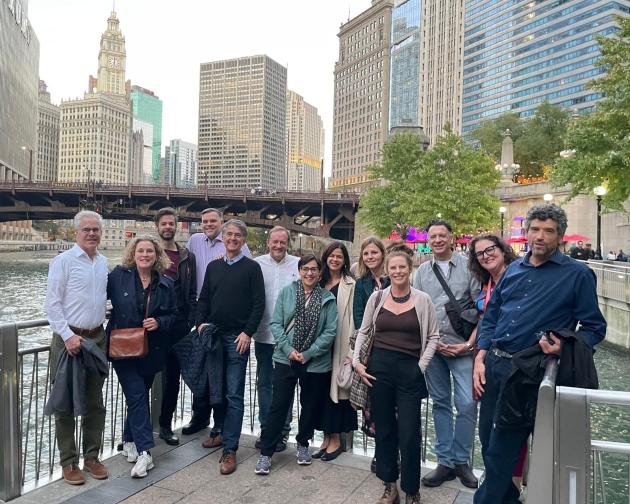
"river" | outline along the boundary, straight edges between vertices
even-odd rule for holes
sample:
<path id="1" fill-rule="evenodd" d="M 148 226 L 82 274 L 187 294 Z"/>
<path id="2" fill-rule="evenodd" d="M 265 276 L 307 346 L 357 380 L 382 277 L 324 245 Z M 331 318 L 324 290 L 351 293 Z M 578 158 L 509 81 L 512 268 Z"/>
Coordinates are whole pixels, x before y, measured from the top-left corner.
<path id="1" fill-rule="evenodd" d="M 48 263 L 58 253 L 42 251 L 38 252 L 0 253 L 0 322 L 28 320 L 45 318 L 44 307 Z M 601 389 L 630 391 L 630 354 L 605 345 L 599 346 L 595 356 Z M 616 407 L 594 407 L 591 420 L 595 438 L 604 440 L 630 442 L 630 417 L 626 408 Z M 604 460 L 606 479 L 613 483 L 607 492 L 608 502 L 615 503 L 620 495 L 625 495 L 623 502 L 627 502 L 629 465 L 627 457 L 607 455 Z M 50 335 L 48 328 L 20 332 L 20 349 L 49 343 Z M 108 250 L 104 252 L 108 259 L 111 267 L 119 263 L 122 252 Z M 481 462 L 477 444 L 475 465 L 479 466 Z M 429 436 L 432 437 L 432 421 L 429 420 Z M 429 459 L 433 458 L 429 441 Z M 372 446 L 370 442 L 367 451 L 371 452 Z"/>

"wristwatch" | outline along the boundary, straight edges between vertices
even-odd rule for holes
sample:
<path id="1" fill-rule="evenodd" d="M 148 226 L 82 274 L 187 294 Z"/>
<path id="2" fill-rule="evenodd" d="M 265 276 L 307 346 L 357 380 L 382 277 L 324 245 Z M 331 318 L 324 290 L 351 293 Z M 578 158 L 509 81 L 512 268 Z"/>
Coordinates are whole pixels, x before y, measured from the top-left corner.
<path id="1" fill-rule="evenodd" d="M 472 353 L 473 349 L 473 346 L 468 342 L 466 342 L 466 344 L 469 352 L 470 350 Z"/>

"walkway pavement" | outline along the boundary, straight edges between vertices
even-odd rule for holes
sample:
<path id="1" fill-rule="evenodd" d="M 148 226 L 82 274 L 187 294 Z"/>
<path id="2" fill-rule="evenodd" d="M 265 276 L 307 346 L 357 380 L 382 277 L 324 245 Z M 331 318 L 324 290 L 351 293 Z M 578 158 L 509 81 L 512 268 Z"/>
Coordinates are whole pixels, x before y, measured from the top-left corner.
<path id="1" fill-rule="evenodd" d="M 237 457 L 239 465 L 237 471 L 229 476 L 220 476 L 218 462 L 222 449 L 208 450 L 201 446 L 202 437 L 196 436 L 182 436 L 182 445 L 172 448 L 159 441 L 153 451 L 155 467 L 145 479 L 132 479 L 129 475 L 131 466 L 120 454 L 105 461 L 111 477 L 103 482 L 87 477 L 86 484 L 75 488 L 59 480 L 32 491 L 15 500 L 10 504 L 55 504 L 63 502 L 74 504 L 109 504 L 121 502 L 128 504 L 210 503 L 215 504 L 241 503 L 245 504 L 286 503 L 294 501 L 299 495 L 299 502 L 335 504 L 369 504 L 377 501 L 382 492 L 382 485 L 369 469 L 370 459 L 365 456 L 344 453 L 334 461 L 326 463 L 314 460 L 312 466 L 298 466 L 295 462 L 295 452 L 293 444 L 284 452 L 274 456 L 272 470 L 270 476 L 256 476 L 253 471 L 259 453 L 254 448 L 255 437 L 243 434 Z M 422 504 L 472 504 L 472 493 L 454 481 L 435 489 L 421 488 Z"/>

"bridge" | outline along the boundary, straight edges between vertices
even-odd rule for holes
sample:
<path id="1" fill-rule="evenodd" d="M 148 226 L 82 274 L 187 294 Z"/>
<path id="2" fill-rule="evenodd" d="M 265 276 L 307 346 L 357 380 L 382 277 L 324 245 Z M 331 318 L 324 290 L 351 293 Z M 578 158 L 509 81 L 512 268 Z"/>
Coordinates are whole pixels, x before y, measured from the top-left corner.
<path id="1" fill-rule="evenodd" d="M 204 208 L 213 207 L 222 210 L 226 215 L 241 218 L 247 225 L 266 228 L 281 225 L 290 230 L 308 235 L 352 241 L 354 237 L 355 216 L 358 209 L 359 197 L 354 193 L 272 191 L 243 189 L 232 190 L 203 187 L 186 188 L 154 185 L 111 185 L 92 182 L 80 183 L 37 183 L 26 181 L 0 182 L 0 222 L 26 220 L 69 219 L 79 211 L 85 209 L 97 211 L 106 219 L 125 220 L 152 220 L 158 209 L 167 206 L 175 207 L 182 221 L 198 221 L 200 213 Z"/>

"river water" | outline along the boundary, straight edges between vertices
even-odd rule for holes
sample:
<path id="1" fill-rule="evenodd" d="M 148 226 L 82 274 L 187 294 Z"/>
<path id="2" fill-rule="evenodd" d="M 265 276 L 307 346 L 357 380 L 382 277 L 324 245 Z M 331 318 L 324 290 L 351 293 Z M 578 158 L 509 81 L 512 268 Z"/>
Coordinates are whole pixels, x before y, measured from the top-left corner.
<path id="1" fill-rule="evenodd" d="M 0 322 L 21 321 L 45 318 L 44 308 L 48 263 L 58 253 L 42 251 L 38 252 L 0 253 Z M 595 356 L 600 382 L 600 389 L 622 390 L 626 391 L 630 390 L 630 354 L 601 344 Z M 630 416 L 627 408 L 615 407 L 594 407 L 591 418 L 593 437 L 602 440 L 630 442 Z M 604 468 L 606 479 L 611 483 L 607 492 L 608 503 L 627 502 L 629 471 L 628 457 L 605 455 L 604 460 Z M 20 332 L 20 349 L 49 344 L 50 332 L 47 327 Z M 120 263 L 121 251 L 104 251 L 109 260 L 110 268 Z M 428 455 L 429 459 L 434 458 L 431 452 L 432 422 L 429 418 L 429 432 Z M 475 466 L 480 467 L 481 459 L 477 445 Z M 368 446 L 368 453 L 372 451 L 371 441 Z"/>

